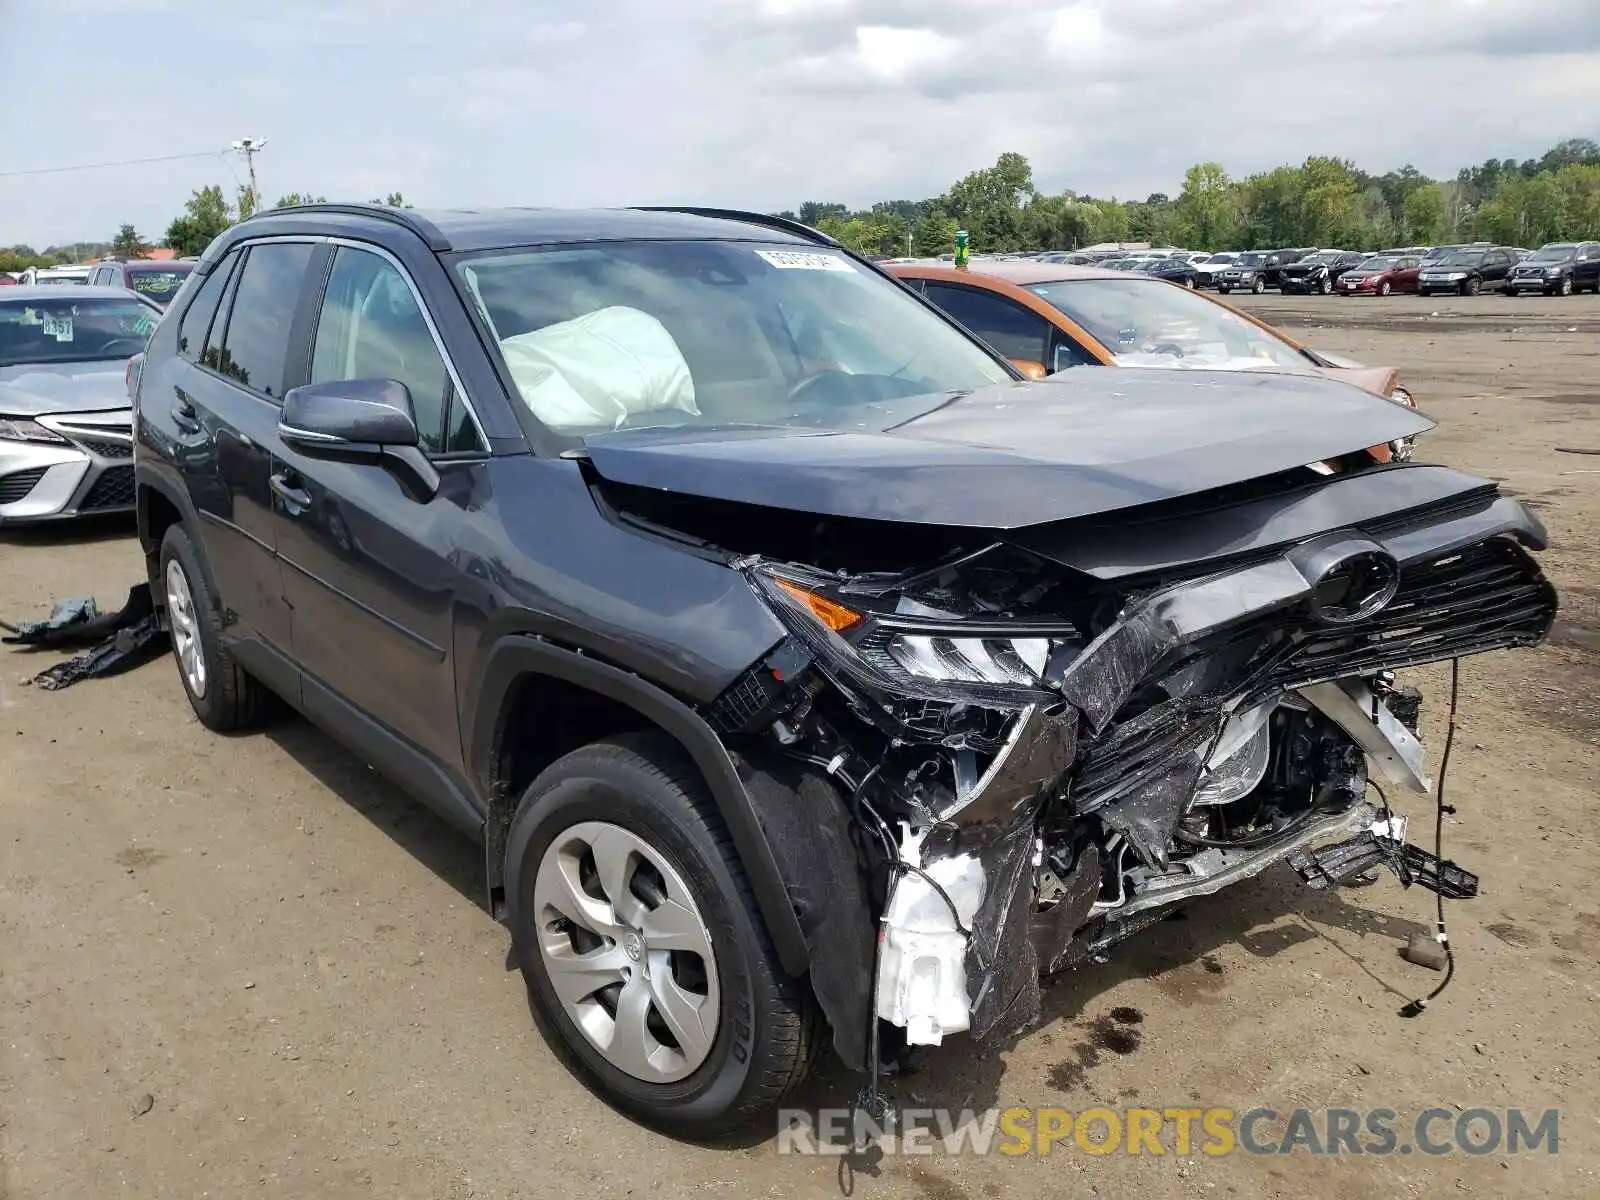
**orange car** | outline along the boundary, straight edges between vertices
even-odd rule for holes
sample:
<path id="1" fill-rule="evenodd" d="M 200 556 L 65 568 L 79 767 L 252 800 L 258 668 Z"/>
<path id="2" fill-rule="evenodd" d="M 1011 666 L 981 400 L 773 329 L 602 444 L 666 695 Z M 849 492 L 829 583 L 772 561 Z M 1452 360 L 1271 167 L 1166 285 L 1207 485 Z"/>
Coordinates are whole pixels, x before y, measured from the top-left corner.
<path id="1" fill-rule="evenodd" d="M 1075 366 L 1157 367 L 1214 370 L 1260 370 L 1327 375 L 1412 407 L 1416 406 L 1394 368 L 1370 368 L 1314 352 L 1255 318 L 1220 301 L 1158 279 L 1106 269 L 1004 260 L 961 269 L 938 263 L 901 262 L 884 265 L 884 269 L 918 291 L 1015 364 L 1028 377 L 1039 378 Z M 1410 457 L 1410 444 L 1373 448 L 1379 459 Z"/>

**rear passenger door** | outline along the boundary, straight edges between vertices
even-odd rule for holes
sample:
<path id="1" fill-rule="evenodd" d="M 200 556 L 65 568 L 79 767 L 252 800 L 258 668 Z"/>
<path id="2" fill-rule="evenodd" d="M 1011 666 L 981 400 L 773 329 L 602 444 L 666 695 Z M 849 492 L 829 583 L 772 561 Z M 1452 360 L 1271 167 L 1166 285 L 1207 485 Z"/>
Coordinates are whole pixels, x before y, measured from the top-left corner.
<path id="1" fill-rule="evenodd" d="M 1574 288 L 1600 289 L 1600 241 L 1579 244 L 1574 272 Z"/>
<path id="2" fill-rule="evenodd" d="M 197 509 L 201 542 L 224 610 L 224 631 L 242 662 L 273 688 L 294 697 L 294 677 L 286 663 L 291 641 L 290 617 L 276 555 L 277 515 L 271 480 L 277 470 L 278 418 L 295 324 L 306 308 L 306 280 L 323 249 L 310 242 L 273 240 L 236 248 L 211 272 L 184 313 L 179 329 L 179 353 L 188 365 L 174 373 L 172 395 L 163 398 L 179 443 L 173 455 Z"/>
<path id="3" fill-rule="evenodd" d="M 440 492 L 428 499 L 408 490 L 392 472 L 375 463 L 315 458 L 285 446 L 278 484 L 291 501 L 281 506 L 280 547 L 285 591 L 294 615 L 294 655 L 303 675 L 303 705 L 313 718 L 346 730 L 353 744 L 370 745 L 359 726 L 369 718 L 437 761 L 455 766 L 461 759 L 451 646 L 455 573 L 451 557 L 485 449 L 412 282 L 397 260 L 376 248 L 340 243 L 333 250 L 298 381 L 312 383 L 362 379 L 395 379 L 409 390 L 424 450 L 441 476 Z"/>

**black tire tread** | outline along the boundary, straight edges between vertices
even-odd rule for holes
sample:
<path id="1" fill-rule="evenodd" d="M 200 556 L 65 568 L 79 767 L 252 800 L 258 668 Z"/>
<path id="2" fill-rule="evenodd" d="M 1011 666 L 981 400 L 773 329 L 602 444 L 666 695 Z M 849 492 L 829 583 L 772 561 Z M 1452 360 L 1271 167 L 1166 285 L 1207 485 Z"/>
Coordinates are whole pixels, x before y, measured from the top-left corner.
<path id="1" fill-rule="evenodd" d="M 173 525 L 164 536 L 160 561 L 163 578 L 169 556 L 180 559 L 193 598 L 197 619 L 203 626 L 202 648 L 207 656 L 211 684 L 206 697 L 207 714 L 196 713 L 208 728 L 218 732 L 230 732 L 251 728 L 263 723 L 270 714 L 274 699 L 270 691 L 236 662 L 222 640 L 222 626 L 216 598 L 211 594 L 200 564 L 198 548 L 183 525 Z"/>
<path id="2" fill-rule="evenodd" d="M 765 962 L 776 965 L 778 959 L 735 844 L 697 768 L 676 743 L 665 734 L 647 731 L 618 735 L 577 749 L 546 769 L 549 775 L 573 758 L 611 759 L 653 778 L 684 796 L 734 883 L 741 903 L 749 914 Z M 734 1128 L 768 1112 L 802 1083 L 827 1044 L 824 1021 L 805 981 L 789 979 L 779 968 L 771 973 L 772 989 L 758 988 L 756 999 L 763 1006 L 763 1026 L 771 1031 L 775 1060 L 783 1065 L 765 1070 L 720 1124 Z M 527 794 L 531 797 L 538 786 L 537 779 Z"/>

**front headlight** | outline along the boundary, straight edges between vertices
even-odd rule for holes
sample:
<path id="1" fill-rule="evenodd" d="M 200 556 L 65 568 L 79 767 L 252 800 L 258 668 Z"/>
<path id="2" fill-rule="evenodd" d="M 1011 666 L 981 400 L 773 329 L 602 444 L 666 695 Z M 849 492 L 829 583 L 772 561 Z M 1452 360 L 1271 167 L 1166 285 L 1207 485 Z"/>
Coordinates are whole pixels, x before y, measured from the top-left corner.
<path id="1" fill-rule="evenodd" d="M 1560 274 L 1560 268 L 1552 266 L 1544 268 L 1544 274 L 1548 276 L 1556 276 Z"/>
<path id="2" fill-rule="evenodd" d="M 1457 271 L 1448 274 L 1447 278 L 1453 281 L 1461 280 L 1467 278 L 1467 272 Z"/>
<path id="3" fill-rule="evenodd" d="M 68 444 L 66 439 L 49 430 L 31 419 L 0 415 L 0 440 L 55 444 Z"/>
<path id="4" fill-rule="evenodd" d="M 823 573 L 761 565 L 748 572 L 751 580 L 789 630 L 813 652 L 825 669 L 877 693 L 959 703 L 978 703 L 991 708 L 1020 709 L 1032 704 L 1060 703 L 1061 695 L 1046 684 L 1047 672 L 1059 650 L 1070 660 L 1082 648 L 1082 640 L 1071 626 L 948 614 L 905 599 L 893 606 L 870 595 L 845 594 Z"/>

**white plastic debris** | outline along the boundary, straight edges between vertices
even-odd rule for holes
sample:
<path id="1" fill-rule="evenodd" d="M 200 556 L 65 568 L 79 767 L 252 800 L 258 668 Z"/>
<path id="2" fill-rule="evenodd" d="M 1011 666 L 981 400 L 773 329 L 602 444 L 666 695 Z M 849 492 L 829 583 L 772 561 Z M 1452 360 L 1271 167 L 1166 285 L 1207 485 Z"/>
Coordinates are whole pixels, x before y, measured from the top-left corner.
<path id="1" fill-rule="evenodd" d="M 921 845 L 927 831 L 915 834 L 906 826 L 900 850 L 901 860 L 924 869 L 946 892 L 957 913 L 920 874 L 905 871 L 899 879 L 884 924 L 877 985 L 877 1011 L 880 1017 L 906 1030 L 908 1044 L 939 1045 L 944 1036 L 969 1029 L 970 1009 L 964 960 L 968 940 L 960 928 L 969 928 L 983 900 L 985 881 L 981 864 L 972 854 L 936 859 L 923 867 Z"/>

